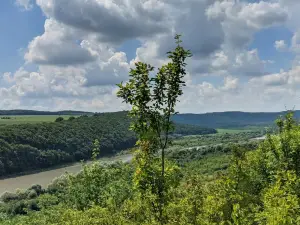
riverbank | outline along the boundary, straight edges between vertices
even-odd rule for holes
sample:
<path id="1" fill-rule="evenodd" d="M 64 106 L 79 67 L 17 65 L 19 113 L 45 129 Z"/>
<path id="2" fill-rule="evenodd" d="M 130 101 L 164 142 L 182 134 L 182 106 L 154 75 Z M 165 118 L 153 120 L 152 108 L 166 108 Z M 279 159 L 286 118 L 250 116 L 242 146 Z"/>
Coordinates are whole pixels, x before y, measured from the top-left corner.
<path id="1" fill-rule="evenodd" d="M 0 195 L 7 191 L 10 192 L 15 192 L 16 189 L 26 189 L 34 184 L 38 184 L 45 188 L 54 179 L 66 173 L 66 172 L 75 174 L 81 171 L 82 167 L 82 163 L 76 163 L 71 165 L 70 165 L 45 171 L 41 171 L 34 173 L 2 179 L 0 181 Z M 99 159 L 100 162 L 107 163 L 118 162 L 116 161 L 129 162 L 132 158 L 132 154 L 123 154 L 125 155 L 120 155 L 112 157 L 108 157 Z M 91 161 L 88 161 L 87 164 L 91 163 Z"/>

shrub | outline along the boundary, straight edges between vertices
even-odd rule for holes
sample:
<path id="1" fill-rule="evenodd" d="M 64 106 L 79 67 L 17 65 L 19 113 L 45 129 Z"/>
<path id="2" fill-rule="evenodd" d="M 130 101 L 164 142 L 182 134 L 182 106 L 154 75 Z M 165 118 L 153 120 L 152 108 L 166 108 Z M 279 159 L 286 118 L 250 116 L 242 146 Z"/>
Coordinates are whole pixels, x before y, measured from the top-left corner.
<path id="1" fill-rule="evenodd" d="M 75 120 L 75 118 L 76 117 L 72 116 L 71 117 L 70 116 L 68 120 L 71 121 Z"/>
<path id="2" fill-rule="evenodd" d="M 18 199 L 18 195 L 14 193 L 6 192 L 0 197 L 1 201 L 2 201 L 6 203 L 11 201 L 16 200 Z"/>
<path id="3" fill-rule="evenodd" d="M 63 117 L 59 117 L 57 118 L 56 118 L 55 122 L 60 122 L 64 120 L 64 118 Z"/>
<path id="4" fill-rule="evenodd" d="M 30 190 L 27 197 L 30 199 L 36 198 L 38 196 L 36 191 L 35 190 L 31 190 L 31 192 Z"/>
<path id="5" fill-rule="evenodd" d="M 38 195 L 39 195 L 43 193 L 44 191 L 41 186 L 42 185 L 35 184 L 31 186 L 28 190 L 31 190 L 29 191 L 34 190 L 37 194 Z"/>

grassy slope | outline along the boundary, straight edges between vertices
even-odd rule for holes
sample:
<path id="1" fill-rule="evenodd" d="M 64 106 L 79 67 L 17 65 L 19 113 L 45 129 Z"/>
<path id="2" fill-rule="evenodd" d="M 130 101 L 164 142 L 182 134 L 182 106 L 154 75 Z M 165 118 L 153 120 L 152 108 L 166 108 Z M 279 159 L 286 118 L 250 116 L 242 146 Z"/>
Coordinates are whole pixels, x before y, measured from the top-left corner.
<path id="1" fill-rule="evenodd" d="M 234 133 L 247 132 L 251 132 L 260 131 L 264 130 L 264 128 L 259 126 L 245 126 L 247 127 L 237 128 L 218 128 L 216 129 L 218 133 L 222 133 L 220 134 L 227 133 Z"/>
<path id="2" fill-rule="evenodd" d="M 1 115 L 0 120 L 0 125 L 5 125 L 22 124 L 26 124 L 30 123 L 32 124 L 46 122 L 54 122 L 56 118 L 60 116 L 61 115 L 31 115 L 17 116 Z M 67 119 L 71 116 L 67 115 L 62 115 L 61 117 L 65 118 L 63 119 Z M 4 119 L 1 117 L 9 117 L 12 119 Z M 78 116 L 73 116 L 76 117 Z"/>

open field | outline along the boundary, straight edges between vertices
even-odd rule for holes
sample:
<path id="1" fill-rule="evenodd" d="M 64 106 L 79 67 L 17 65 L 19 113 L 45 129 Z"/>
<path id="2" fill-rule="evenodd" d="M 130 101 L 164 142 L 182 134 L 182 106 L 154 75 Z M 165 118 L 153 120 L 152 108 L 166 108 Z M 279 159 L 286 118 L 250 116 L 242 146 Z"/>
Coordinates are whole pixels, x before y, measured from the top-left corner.
<path id="1" fill-rule="evenodd" d="M 249 129 L 242 129 L 244 130 L 238 129 L 234 129 L 236 128 L 230 129 L 225 129 L 219 128 L 221 129 L 215 129 L 219 132 L 217 133 L 223 134 L 228 133 L 230 134 L 239 133 L 243 131 L 246 132 L 250 132 L 254 130 Z"/>
<path id="2" fill-rule="evenodd" d="M 3 125 L 22 124 L 33 123 L 50 122 L 54 122 L 56 118 L 60 116 L 61 115 L 31 115 L 17 116 L 7 115 L 9 116 L 1 115 L 0 118 L 0 126 Z M 65 118 L 63 119 L 67 119 L 71 116 L 69 115 L 62 115 L 61 117 Z M 78 116 L 73 116 L 76 117 Z M 11 119 L 8 119 L 9 118 Z"/>
<path id="3" fill-rule="evenodd" d="M 227 133 L 231 134 L 243 132 L 249 132 L 262 131 L 268 129 L 268 127 L 262 126 L 245 126 L 247 127 L 236 128 L 232 127 L 234 128 L 218 128 L 216 129 L 220 134 Z M 272 125 L 268 126 L 271 127 L 271 126 Z"/>

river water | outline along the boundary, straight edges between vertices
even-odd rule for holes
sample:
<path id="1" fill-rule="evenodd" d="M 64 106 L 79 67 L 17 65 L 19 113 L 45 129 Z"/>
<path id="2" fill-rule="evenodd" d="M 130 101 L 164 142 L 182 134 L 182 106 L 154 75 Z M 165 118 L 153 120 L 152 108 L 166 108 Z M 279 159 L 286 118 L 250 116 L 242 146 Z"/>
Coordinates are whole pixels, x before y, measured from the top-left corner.
<path id="1" fill-rule="evenodd" d="M 26 189 L 30 187 L 31 185 L 35 184 L 39 184 L 43 187 L 46 188 L 49 183 L 54 179 L 62 175 L 66 172 L 71 173 L 79 173 L 82 168 L 82 167 L 81 163 L 75 163 L 75 164 L 61 168 L 45 171 L 27 175 L 14 177 L 12 178 L 1 179 L 0 182 L 0 197 L 5 191 L 13 192 L 17 189 Z M 127 154 L 129 155 L 122 155 L 109 158 L 104 158 L 100 159 L 101 162 L 110 163 L 118 161 L 127 162 L 128 162 L 132 159 L 132 155 Z M 251 139 L 249 140 L 262 140 L 266 138 L 265 136 L 261 136 L 263 137 L 259 137 Z"/>
<path id="2" fill-rule="evenodd" d="M 30 187 L 31 185 L 35 184 L 39 184 L 43 187 L 46 188 L 47 186 L 53 179 L 62 175 L 66 172 L 75 174 L 81 171 L 82 167 L 82 163 L 75 163 L 75 164 L 61 168 L 45 171 L 32 174 L 3 179 L 0 180 L 0 197 L 4 192 L 8 191 L 9 192 L 13 192 L 17 189 L 26 189 Z M 103 158 L 98 161 L 105 163 L 110 163 L 118 161 L 127 162 L 128 162 L 132 159 L 132 155 L 119 155 L 121 156 L 117 156 L 109 158 Z"/>
<path id="3" fill-rule="evenodd" d="M 266 136 L 260 136 L 262 137 L 258 137 L 250 139 L 251 140 L 265 140 L 266 138 Z"/>

